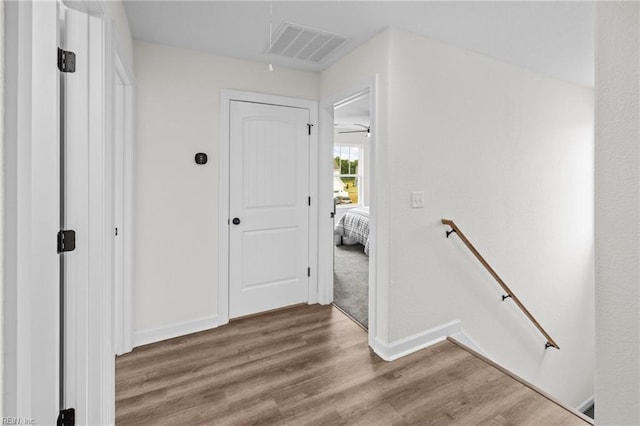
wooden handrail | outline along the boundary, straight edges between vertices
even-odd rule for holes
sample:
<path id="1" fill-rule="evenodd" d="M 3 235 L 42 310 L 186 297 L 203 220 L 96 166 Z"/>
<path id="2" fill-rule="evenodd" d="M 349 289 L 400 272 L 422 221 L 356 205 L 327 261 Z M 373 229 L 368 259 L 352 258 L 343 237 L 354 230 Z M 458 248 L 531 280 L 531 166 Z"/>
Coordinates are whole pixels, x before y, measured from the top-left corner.
<path id="1" fill-rule="evenodd" d="M 503 296 L 503 301 L 507 298 L 511 298 L 514 302 L 535 326 L 545 337 L 547 341 L 545 348 L 552 347 L 560 349 L 558 345 L 527 309 L 507 285 L 466 237 L 453 220 L 447 219 L 442 219 L 442 224 L 449 226 L 452 229 L 446 233 L 447 237 L 452 233 L 456 233 L 458 236 L 490 274 L 498 283 L 507 294 L 507 296 Z"/>

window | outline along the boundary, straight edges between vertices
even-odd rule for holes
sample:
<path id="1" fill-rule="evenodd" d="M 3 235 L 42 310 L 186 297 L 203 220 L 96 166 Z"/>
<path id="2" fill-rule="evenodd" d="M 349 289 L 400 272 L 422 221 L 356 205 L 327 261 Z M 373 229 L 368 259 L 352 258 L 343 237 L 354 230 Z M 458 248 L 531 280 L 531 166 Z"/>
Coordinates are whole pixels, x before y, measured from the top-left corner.
<path id="1" fill-rule="evenodd" d="M 363 166 L 363 145 L 350 145 L 336 144 L 334 147 L 334 200 L 337 205 L 344 204 L 350 204 L 354 205 L 362 204 L 362 186 L 363 178 L 362 174 Z"/>

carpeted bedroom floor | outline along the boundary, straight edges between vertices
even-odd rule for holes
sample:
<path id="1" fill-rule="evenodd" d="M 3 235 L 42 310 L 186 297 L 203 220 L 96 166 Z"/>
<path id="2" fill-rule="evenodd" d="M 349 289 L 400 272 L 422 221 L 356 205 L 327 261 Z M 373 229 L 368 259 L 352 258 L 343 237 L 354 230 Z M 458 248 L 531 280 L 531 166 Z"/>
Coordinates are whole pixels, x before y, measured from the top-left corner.
<path id="1" fill-rule="evenodd" d="M 368 328 L 368 256 L 365 255 L 363 246 L 359 244 L 353 245 L 343 245 L 335 246 L 334 257 L 334 304 L 366 328 Z"/>

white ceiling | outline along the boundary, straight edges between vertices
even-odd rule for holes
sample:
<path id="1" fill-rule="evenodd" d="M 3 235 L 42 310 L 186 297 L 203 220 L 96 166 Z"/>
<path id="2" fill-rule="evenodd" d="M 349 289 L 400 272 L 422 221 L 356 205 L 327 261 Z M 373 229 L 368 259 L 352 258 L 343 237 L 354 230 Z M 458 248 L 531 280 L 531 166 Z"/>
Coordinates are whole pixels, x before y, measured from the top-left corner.
<path id="1" fill-rule="evenodd" d="M 542 1 L 514 2 L 505 1 L 493 2 L 473 1 L 469 2 L 381 1 L 273 1 L 273 30 L 275 31 L 284 20 L 350 36 L 351 40 L 320 65 L 263 53 L 269 42 L 269 17 L 270 3 L 266 1 L 166 1 L 124 0 L 125 8 L 133 35 L 135 39 L 208 52 L 305 70 L 320 71 L 386 28 L 392 27 L 419 34 L 480 53 L 502 61 L 543 73 L 583 86 L 594 86 L 594 35 L 595 3 L 579 1 L 560 2 Z"/>
<path id="2" fill-rule="evenodd" d="M 363 130 L 363 126 L 370 127 L 370 109 L 369 105 L 370 99 L 368 93 L 362 96 L 342 105 L 334 109 L 334 122 L 336 129 L 343 130 Z"/>

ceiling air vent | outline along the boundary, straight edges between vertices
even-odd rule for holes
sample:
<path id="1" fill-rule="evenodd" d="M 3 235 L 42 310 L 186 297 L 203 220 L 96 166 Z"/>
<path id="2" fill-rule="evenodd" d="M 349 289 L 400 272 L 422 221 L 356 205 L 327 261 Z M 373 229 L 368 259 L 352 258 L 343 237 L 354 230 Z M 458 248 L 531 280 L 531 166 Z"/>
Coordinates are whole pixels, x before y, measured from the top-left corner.
<path id="1" fill-rule="evenodd" d="M 285 21 L 278 29 L 273 37 L 271 49 L 267 45 L 266 52 L 268 53 L 303 60 L 320 63 L 332 53 L 350 39 L 350 37 L 338 34 L 328 32 Z"/>

